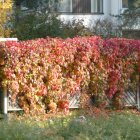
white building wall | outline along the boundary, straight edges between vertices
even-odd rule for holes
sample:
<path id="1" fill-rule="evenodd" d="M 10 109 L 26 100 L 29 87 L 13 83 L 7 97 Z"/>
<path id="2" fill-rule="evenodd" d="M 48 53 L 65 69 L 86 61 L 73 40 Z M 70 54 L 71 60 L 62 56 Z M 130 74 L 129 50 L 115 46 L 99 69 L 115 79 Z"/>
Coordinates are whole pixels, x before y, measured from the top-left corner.
<path id="1" fill-rule="evenodd" d="M 103 7 L 104 5 L 103 9 L 104 13 L 105 16 L 109 16 L 111 13 L 111 1 L 113 0 L 103 0 Z"/>
<path id="2" fill-rule="evenodd" d="M 94 22 L 95 21 L 98 19 L 109 18 L 110 18 L 110 15 L 116 15 L 120 14 L 121 10 L 121 1 L 123 0 L 103 0 L 103 14 L 70 14 L 72 13 L 66 14 L 64 13 L 59 15 L 59 18 L 63 21 L 65 22 L 75 20 L 83 20 L 84 25 L 90 27 Z"/>
<path id="3" fill-rule="evenodd" d="M 59 15 L 59 18 L 63 21 L 65 22 L 70 21 L 77 20 L 75 21 L 82 20 L 84 25 L 89 27 L 93 22 L 94 24 L 94 21 L 100 18 L 100 19 L 104 18 L 104 15 L 94 15 L 90 14 L 92 15 L 87 14 L 83 15 L 81 14 L 75 15 L 61 14 L 63 15 Z"/>
<path id="4" fill-rule="evenodd" d="M 122 0 L 111 0 L 111 15 L 119 15 L 121 13 L 122 5 Z"/>

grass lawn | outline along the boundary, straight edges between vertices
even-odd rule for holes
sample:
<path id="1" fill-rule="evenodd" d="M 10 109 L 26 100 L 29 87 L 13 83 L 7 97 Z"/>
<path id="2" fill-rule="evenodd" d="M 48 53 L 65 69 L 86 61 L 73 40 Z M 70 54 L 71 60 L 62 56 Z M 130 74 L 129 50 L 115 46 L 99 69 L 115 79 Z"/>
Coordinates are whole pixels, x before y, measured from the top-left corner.
<path id="1" fill-rule="evenodd" d="M 80 119 L 78 114 L 70 116 L 63 118 L 50 118 L 46 120 L 41 121 L 32 119 L 23 119 L 17 120 L 19 119 L 0 120 L 0 140 L 140 140 L 140 115 L 138 115 L 134 114 L 129 111 L 126 111 L 122 113 L 118 113 L 116 112 L 110 113 L 109 117 L 105 117 L 101 116 L 95 117 L 85 116 L 85 118 L 84 119 Z"/>

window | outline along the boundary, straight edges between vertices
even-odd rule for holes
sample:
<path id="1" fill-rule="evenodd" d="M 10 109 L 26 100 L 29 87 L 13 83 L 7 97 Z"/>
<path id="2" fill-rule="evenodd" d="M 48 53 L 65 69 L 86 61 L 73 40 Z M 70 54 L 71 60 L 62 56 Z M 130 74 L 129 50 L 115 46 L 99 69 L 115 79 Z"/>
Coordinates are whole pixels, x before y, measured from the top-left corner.
<path id="1" fill-rule="evenodd" d="M 91 0 L 91 12 L 94 13 L 103 13 L 103 0 Z"/>
<path id="2" fill-rule="evenodd" d="M 78 13 L 103 13 L 103 0 L 62 0 L 58 2 L 57 7 L 57 11 L 59 12 L 63 12 Z"/>
<path id="3" fill-rule="evenodd" d="M 71 12 L 76 13 L 91 13 L 91 0 L 72 0 L 72 7 L 73 11 Z"/>
<path id="4" fill-rule="evenodd" d="M 57 2 L 57 11 L 60 12 L 71 12 L 71 0 L 60 0 L 62 1 L 59 0 L 58 4 Z"/>
<path id="5" fill-rule="evenodd" d="M 140 0 L 122 0 L 122 7 L 125 8 L 140 8 Z"/>
<path id="6" fill-rule="evenodd" d="M 36 8 L 38 3 L 36 2 L 38 1 L 30 0 L 14 0 L 16 6 L 22 7 L 21 8 L 21 10 L 24 10 Z"/>
<path id="7" fill-rule="evenodd" d="M 124 8 L 128 8 L 128 0 L 122 0 L 122 7 Z"/>

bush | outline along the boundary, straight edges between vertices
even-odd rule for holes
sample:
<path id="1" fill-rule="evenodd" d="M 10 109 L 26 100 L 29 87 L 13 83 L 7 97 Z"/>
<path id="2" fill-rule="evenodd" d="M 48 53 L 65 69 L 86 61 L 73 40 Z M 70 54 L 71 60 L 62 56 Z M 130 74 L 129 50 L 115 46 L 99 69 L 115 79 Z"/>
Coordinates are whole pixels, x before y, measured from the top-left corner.
<path id="1" fill-rule="evenodd" d="M 108 71 L 108 77 L 107 79 L 108 87 L 106 91 L 106 95 L 110 98 L 112 98 L 113 107 L 120 108 L 122 107 L 120 98 L 121 99 L 123 95 L 125 89 L 127 89 L 131 81 L 130 80 L 131 76 L 138 75 L 137 66 L 137 65 L 139 62 L 138 57 L 139 59 L 140 43 L 139 41 L 122 39 L 117 39 L 117 38 L 115 39 L 110 39 L 105 41 L 103 52 L 105 56 L 106 60 L 106 67 L 109 68 Z"/>
<path id="2" fill-rule="evenodd" d="M 54 37 L 58 37 L 65 38 L 70 37 L 72 38 L 77 35 L 85 36 L 86 35 L 90 35 L 92 34 L 89 29 L 85 27 L 82 21 L 83 20 L 74 20 L 71 22 L 67 22 L 65 23 L 59 19 L 57 14 L 50 13 L 46 13 L 46 11 L 42 10 L 38 11 L 40 10 L 21 11 L 15 10 L 13 21 L 11 21 L 13 24 L 12 36 L 15 37 L 16 37 L 20 40 L 26 40 L 40 38 L 44 38 L 47 36 Z"/>
<path id="3" fill-rule="evenodd" d="M 140 41 L 133 40 L 119 39 L 112 39 L 104 40 L 99 37 L 76 37 L 72 39 L 50 38 L 24 41 L 22 42 L 6 42 L 0 44 L 0 49 L 2 54 L 1 59 L 1 73 L 0 77 L 1 81 L 1 85 L 7 86 L 11 94 L 13 100 L 18 98 L 20 106 L 24 109 L 26 113 L 33 112 L 41 112 L 45 112 L 50 102 L 53 106 L 53 110 L 57 103 L 58 107 L 65 108 L 61 106 L 64 105 L 67 109 L 68 104 L 68 95 L 73 96 L 75 92 L 80 90 L 81 95 L 86 93 L 89 97 L 94 96 L 99 97 L 95 99 L 94 106 L 98 103 L 98 107 L 105 100 L 106 96 L 110 98 L 123 95 L 123 91 L 128 84 L 129 79 L 132 73 L 139 73 L 136 71 L 136 67 L 139 63 Z M 60 105 L 61 101 L 65 100 L 67 104 Z"/>
<path id="4" fill-rule="evenodd" d="M 15 16 L 14 14 L 15 18 L 13 22 L 13 29 L 12 36 L 14 36 L 18 38 L 20 40 L 26 40 L 38 38 L 42 38 L 48 36 L 55 37 L 60 36 L 60 35 L 62 31 L 61 26 L 62 26 L 62 22 L 58 19 L 57 20 L 57 15 L 50 15 L 45 13 L 47 12 L 43 11 L 37 11 L 31 10 L 33 11 L 16 11 Z"/>
<path id="5" fill-rule="evenodd" d="M 111 20 L 110 18 L 99 19 L 95 20 L 95 21 L 91 27 L 92 34 L 100 36 L 104 38 L 105 38 L 121 37 L 122 35 L 122 30 L 118 24 L 117 25 L 116 20 L 118 23 L 117 19 L 114 18 L 116 17 L 113 17 L 111 18 L 115 20 Z"/>
<path id="6" fill-rule="evenodd" d="M 62 31 L 60 37 L 64 38 L 71 37 L 72 38 L 76 36 L 88 36 L 93 35 L 92 31 L 87 27 L 85 27 L 84 23 L 83 25 L 83 20 L 74 20 L 70 21 L 66 21 L 68 22 L 62 24 Z"/>

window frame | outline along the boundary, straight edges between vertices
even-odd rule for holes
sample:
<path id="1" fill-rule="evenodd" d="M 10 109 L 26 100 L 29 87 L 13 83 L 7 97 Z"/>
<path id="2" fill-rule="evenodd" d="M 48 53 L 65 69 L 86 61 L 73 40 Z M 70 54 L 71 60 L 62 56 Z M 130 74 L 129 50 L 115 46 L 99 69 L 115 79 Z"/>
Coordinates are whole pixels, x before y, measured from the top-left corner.
<path id="1" fill-rule="evenodd" d="M 103 6 L 104 6 L 103 2 L 104 2 L 103 0 L 96 0 L 96 10 L 94 11 L 93 6 L 92 5 L 94 5 L 94 2 L 95 0 L 91 0 L 91 13 L 95 14 L 96 13 L 96 14 L 103 14 Z M 100 6 L 98 5 L 98 1 L 101 1 L 99 2 Z M 98 10 L 100 10 L 98 11 Z M 98 7 L 99 6 L 99 7 Z M 99 9 L 98 8 L 99 8 Z"/>
<path id="2" fill-rule="evenodd" d="M 91 0 L 91 8 L 90 12 L 73 12 L 73 1 L 71 0 L 69 0 L 71 4 L 70 5 L 70 12 L 68 11 L 58 11 L 58 8 L 56 11 L 57 13 L 64 14 L 72 14 L 76 15 L 83 14 L 83 15 L 88 14 L 104 14 L 103 10 L 104 11 L 103 5 L 104 7 L 104 0 L 100 0 L 101 1 L 100 4 L 100 9 L 98 12 L 98 5 L 96 6 L 97 7 L 97 11 L 95 13 L 93 10 L 93 6 L 92 6 L 94 2 L 94 0 Z M 96 0 L 98 1 L 99 1 L 99 0 Z M 97 5 L 98 3 L 97 1 Z"/>
<path id="3" fill-rule="evenodd" d="M 89 1 L 90 2 L 90 9 L 86 9 L 85 7 L 83 7 L 83 5 L 79 6 L 76 5 L 78 7 L 78 9 L 76 9 L 77 10 L 77 12 L 74 11 L 74 7 L 73 6 L 74 4 L 73 4 L 73 0 L 72 0 L 72 12 L 73 14 L 80 14 L 83 13 L 83 14 L 91 14 L 91 0 Z M 84 9 L 84 11 L 79 12 L 80 11 L 80 8 Z M 87 11 L 89 10 L 90 12 Z M 80 3 L 80 4 L 82 4 Z M 87 1 L 87 0 L 86 0 Z M 85 9 L 84 8 L 85 8 Z"/>

